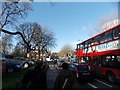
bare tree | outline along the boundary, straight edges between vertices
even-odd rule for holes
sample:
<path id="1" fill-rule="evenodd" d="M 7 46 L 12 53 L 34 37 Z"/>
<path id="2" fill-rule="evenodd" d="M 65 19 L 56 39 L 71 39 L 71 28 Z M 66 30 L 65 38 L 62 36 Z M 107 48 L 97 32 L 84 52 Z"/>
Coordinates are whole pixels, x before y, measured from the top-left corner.
<path id="1" fill-rule="evenodd" d="M 27 15 L 29 10 L 32 10 L 31 5 L 30 3 L 26 2 L 18 2 L 20 0 L 14 0 L 17 2 L 14 2 L 7 0 L 10 2 L 2 2 L 2 12 L 0 18 L 0 26 L 1 24 L 0 29 L 0 34 L 2 34 L 1 31 L 8 34 L 14 35 L 18 35 L 19 34 L 22 38 L 23 40 L 26 44 L 29 49 L 30 49 L 30 45 L 28 44 L 24 38 L 24 37 L 21 32 L 12 32 L 9 30 L 3 28 L 6 28 L 6 26 L 14 26 L 17 21 L 22 18 L 25 18 Z"/>
<path id="2" fill-rule="evenodd" d="M 26 57 L 26 52 L 25 54 L 26 50 L 25 52 L 25 47 L 18 42 L 13 50 L 12 55 L 15 56 L 19 56 Z"/>
<path id="3" fill-rule="evenodd" d="M 29 10 L 32 10 L 30 3 L 26 2 L 16 2 L 18 3 L 14 2 L 2 2 L 2 12 L 0 22 L 1 24 L 1 28 L 3 28 L 7 25 L 11 25 L 11 26 L 16 24 L 14 23 L 18 21 L 18 19 L 25 18 L 27 15 Z"/>
<path id="4" fill-rule="evenodd" d="M 17 27 L 16 28 L 17 31 L 22 33 L 23 36 L 26 42 L 26 43 L 25 42 L 22 41 L 24 40 L 19 37 L 21 36 L 18 36 L 19 43 L 25 47 L 27 48 L 28 46 L 26 44 L 27 43 L 29 46 L 30 44 L 30 49 L 31 49 L 31 45 L 34 46 L 35 44 L 34 43 L 36 42 L 33 42 L 34 37 L 36 36 L 36 32 L 40 29 L 41 29 L 41 26 L 39 24 L 35 23 L 24 23 L 22 24 L 21 24 Z M 26 53 L 29 52 L 28 50 Z M 36 40 L 37 42 L 37 37 Z M 40 35 L 39 34 L 39 36 L 40 36 Z"/>
<path id="5" fill-rule="evenodd" d="M 49 48 L 55 48 L 56 44 L 55 45 L 56 38 L 55 40 L 54 34 L 51 29 L 50 31 L 48 27 L 44 27 L 43 30 L 43 39 L 41 43 L 41 50 L 43 50 Z"/>
<path id="6" fill-rule="evenodd" d="M 11 52 L 12 46 L 13 48 L 12 40 L 12 36 L 8 34 L 4 34 L 1 40 L 0 39 L 1 44 L 0 42 L 1 48 L 1 52 L 4 54 L 10 54 Z"/>
<path id="7" fill-rule="evenodd" d="M 39 53 L 40 56 L 40 51 L 44 51 L 48 49 L 46 48 L 50 48 L 54 46 L 55 46 L 55 39 L 53 33 L 54 32 L 52 32 L 47 28 L 42 28 L 42 26 L 37 23 L 24 23 L 20 25 L 16 28 L 17 30 L 17 31 L 21 32 L 24 38 L 29 45 L 31 45 L 31 49 L 34 48 L 38 47 Z M 23 46 L 28 47 L 26 45 L 21 38 L 17 37 L 19 38 L 19 44 L 20 42 Z"/>
<path id="8" fill-rule="evenodd" d="M 64 45 L 58 53 L 58 56 L 61 57 L 68 57 L 70 55 L 74 55 L 74 51 L 70 45 L 66 44 L 67 45 Z"/>
<path id="9" fill-rule="evenodd" d="M 42 27 L 44 28 L 39 29 L 41 28 L 37 29 L 37 32 L 36 30 L 35 34 L 33 38 L 33 41 L 35 45 L 36 47 L 37 45 L 38 51 L 39 56 L 41 52 L 47 52 L 48 50 L 48 48 L 52 48 L 56 46 L 55 41 L 54 35 L 52 31 L 50 30 L 48 29 L 50 28 Z M 39 57 L 40 59 L 40 56 Z"/>
<path id="10" fill-rule="evenodd" d="M 3 29 L 7 26 L 14 26 L 17 21 L 19 21 L 19 19 L 24 18 L 27 16 L 29 10 L 32 10 L 31 5 L 29 2 L 18 2 L 21 0 L 16 0 L 10 1 L 12 0 L 7 0 L 7 2 L 2 2 L 2 12 L 0 18 L 0 26 L 1 24 L 0 29 L 0 34 L 1 32 L 1 31 L 5 33 L 7 33 L 13 35 L 18 35 L 19 34 L 22 38 L 24 42 L 24 44 L 26 44 L 28 50 L 30 51 L 31 49 L 31 42 L 30 44 L 31 40 L 32 39 L 26 40 L 25 38 L 27 37 L 24 37 L 23 33 L 19 32 L 20 31 L 14 32 L 12 32 L 6 29 Z M 32 2 L 35 0 L 28 0 Z M 52 7 L 52 4 L 50 0 L 51 5 Z M 45 44 L 44 48 L 46 46 Z M 50 43 L 49 44 L 50 46 Z"/>

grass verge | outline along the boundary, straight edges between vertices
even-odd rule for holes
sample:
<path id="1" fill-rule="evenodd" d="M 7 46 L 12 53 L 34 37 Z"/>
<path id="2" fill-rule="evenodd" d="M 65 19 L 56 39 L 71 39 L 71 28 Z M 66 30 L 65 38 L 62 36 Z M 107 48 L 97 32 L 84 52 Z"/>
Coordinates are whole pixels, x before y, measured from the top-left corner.
<path id="1" fill-rule="evenodd" d="M 20 71 L 11 73 L 7 73 L 3 74 L 2 81 L 2 90 L 8 90 L 13 89 L 11 90 L 15 89 L 18 84 L 20 84 L 22 79 L 26 72 L 34 68 L 32 67 L 28 67 L 30 68 L 26 68 Z"/>

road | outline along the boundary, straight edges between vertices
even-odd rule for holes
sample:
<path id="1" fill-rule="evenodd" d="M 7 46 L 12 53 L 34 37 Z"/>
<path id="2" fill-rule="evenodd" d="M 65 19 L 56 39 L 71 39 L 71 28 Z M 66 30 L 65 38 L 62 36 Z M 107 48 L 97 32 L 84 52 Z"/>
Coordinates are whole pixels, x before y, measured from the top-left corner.
<path id="1" fill-rule="evenodd" d="M 99 77 L 94 77 L 96 78 L 92 81 L 81 82 L 77 83 L 79 84 L 79 88 L 76 89 L 78 90 L 85 89 L 89 89 L 87 88 L 92 89 L 119 89 L 120 90 L 120 84 L 113 84 L 108 81 L 104 79 Z M 48 89 L 53 89 L 54 85 L 54 82 L 57 75 L 60 70 L 59 69 L 56 65 L 56 68 L 52 63 L 51 65 L 50 63 L 49 68 L 47 71 L 47 83 Z"/>

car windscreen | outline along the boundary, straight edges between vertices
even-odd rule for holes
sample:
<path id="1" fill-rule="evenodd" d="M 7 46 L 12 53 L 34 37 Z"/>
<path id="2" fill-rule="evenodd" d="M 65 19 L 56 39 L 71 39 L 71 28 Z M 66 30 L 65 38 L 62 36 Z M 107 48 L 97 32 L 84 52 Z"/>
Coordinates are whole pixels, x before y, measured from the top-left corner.
<path id="1" fill-rule="evenodd" d="M 82 66 L 78 66 L 78 68 L 79 72 L 88 71 L 89 69 L 88 65 L 80 65 Z"/>

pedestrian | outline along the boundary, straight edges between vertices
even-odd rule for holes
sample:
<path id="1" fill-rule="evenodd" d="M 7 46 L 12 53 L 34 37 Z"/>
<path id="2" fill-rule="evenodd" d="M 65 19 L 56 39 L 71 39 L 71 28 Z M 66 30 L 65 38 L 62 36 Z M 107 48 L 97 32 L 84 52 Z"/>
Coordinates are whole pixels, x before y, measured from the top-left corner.
<path id="1" fill-rule="evenodd" d="M 63 63 L 62 65 L 62 69 L 57 76 L 54 84 L 54 90 L 73 90 L 73 87 L 72 87 L 74 83 L 76 80 L 75 76 L 72 72 L 72 71 L 69 70 L 69 65 L 67 63 Z"/>

